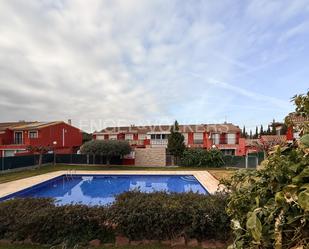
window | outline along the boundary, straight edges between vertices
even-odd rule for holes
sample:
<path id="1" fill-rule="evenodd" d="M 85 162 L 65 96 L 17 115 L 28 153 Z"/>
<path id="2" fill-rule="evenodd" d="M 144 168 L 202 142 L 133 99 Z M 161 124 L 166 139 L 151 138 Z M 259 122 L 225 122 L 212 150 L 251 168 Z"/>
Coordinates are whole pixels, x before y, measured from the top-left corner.
<path id="1" fill-rule="evenodd" d="M 155 134 L 151 134 L 151 138 L 152 140 L 156 139 L 156 135 Z"/>
<path id="2" fill-rule="evenodd" d="M 109 135 L 109 140 L 117 140 L 117 135 Z"/>
<path id="3" fill-rule="evenodd" d="M 166 134 L 162 134 L 162 139 L 168 139 L 168 135 Z"/>
<path id="4" fill-rule="evenodd" d="M 138 134 L 138 138 L 139 140 L 143 140 L 147 139 L 147 135 L 145 134 Z"/>
<path id="5" fill-rule="evenodd" d="M 214 144 L 219 144 L 220 142 L 220 134 L 214 133 L 216 134 L 213 134 L 211 135 L 213 143 Z"/>
<path id="6" fill-rule="evenodd" d="M 203 133 L 195 133 L 193 134 L 194 144 L 203 144 Z"/>
<path id="7" fill-rule="evenodd" d="M 29 131 L 29 138 L 32 139 L 38 138 L 38 132 L 36 131 Z"/>
<path id="8" fill-rule="evenodd" d="M 133 134 L 125 134 L 125 140 L 133 140 Z"/>
<path id="9" fill-rule="evenodd" d="M 184 142 L 186 146 L 188 143 L 188 133 L 183 133 L 184 138 Z"/>
<path id="10" fill-rule="evenodd" d="M 23 133 L 21 132 L 15 132 L 14 135 L 14 143 L 17 144 L 22 144 L 23 142 Z"/>
<path id="11" fill-rule="evenodd" d="M 227 144 L 236 144 L 236 134 L 227 134 Z"/>
<path id="12" fill-rule="evenodd" d="M 221 152 L 225 155 L 235 155 L 235 149 L 222 149 Z"/>
<path id="13" fill-rule="evenodd" d="M 161 134 L 156 134 L 156 139 L 161 139 Z"/>
<path id="14" fill-rule="evenodd" d="M 96 140 L 104 140 L 104 137 L 106 136 L 102 135 L 96 135 Z"/>

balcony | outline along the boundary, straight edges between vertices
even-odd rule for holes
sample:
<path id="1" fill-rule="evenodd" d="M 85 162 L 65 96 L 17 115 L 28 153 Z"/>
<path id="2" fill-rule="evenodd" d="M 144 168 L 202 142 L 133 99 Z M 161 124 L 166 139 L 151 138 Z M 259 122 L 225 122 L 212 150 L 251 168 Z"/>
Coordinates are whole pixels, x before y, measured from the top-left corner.
<path id="1" fill-rule="evenodd" d="M 228 144 L 231 145 L 238 144 L 238 142 L 236 138 L 221 138 L 219 139 L 212 139 L 213 144 L 218 145 Z"/>
<path id="2" fill-rule="evenodd" d="M 151 139 L 150 141 L 150 145 L 154 147 L 166 147 L 168 143 L 168 139 Z"/>
<path id="3" fill-rule="evenodd" d="M 131 146 L 140 146 L 144 145 L 144 140 L 127 140 Z"/>

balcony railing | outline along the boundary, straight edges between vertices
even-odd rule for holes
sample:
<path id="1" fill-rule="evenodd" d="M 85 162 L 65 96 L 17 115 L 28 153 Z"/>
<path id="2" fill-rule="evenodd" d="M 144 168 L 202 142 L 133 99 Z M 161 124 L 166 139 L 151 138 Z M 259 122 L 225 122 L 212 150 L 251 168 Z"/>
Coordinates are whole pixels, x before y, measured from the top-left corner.
<path id="1" fill-rule="evenodd" d="M 212 142 L 213 140 L 213 144 L 238 144 L 238 142 L 236 138 L 222 138 L 218 139 L 213 139 Z"/>
<path id="2" fill-rule="evenodd" d="M 150 142 L 151 145 L 160 145 L 164 146 L 168 144 L 168 139 L 151 139 Z"/>
<path id="3" fill-rule="evenodd" d="M 134 145 L 141 146 L 139 145 L 144 145 L 144 140 L 127 140 L 131 146 Z"/>

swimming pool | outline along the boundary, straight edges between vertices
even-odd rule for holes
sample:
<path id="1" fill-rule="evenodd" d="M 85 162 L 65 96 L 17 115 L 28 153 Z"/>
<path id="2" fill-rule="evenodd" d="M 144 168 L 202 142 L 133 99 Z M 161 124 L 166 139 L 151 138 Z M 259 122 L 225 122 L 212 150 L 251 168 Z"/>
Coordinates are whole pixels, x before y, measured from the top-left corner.
<path id="1" fill-rule="evenodd" d="M 104 205 L 112 203 L 117 195 L 127 191 L 139 190 L 139 191 L 149 193 L 159 191 L 163 191 L 171 193 L 174 192 L 180 193 L 193 191 L 192 192 L 208 195 L 208 192 L 193 175 L 81 175 L 78 174 L 74 175 L 62 175 L 52 179 L 1 198 L 0 201 L 12 198 L 21 197 L 50 197 L 55 199 L 58 205 L 63 205 L 72 203 L 76 203 L 90 205 Z"/>

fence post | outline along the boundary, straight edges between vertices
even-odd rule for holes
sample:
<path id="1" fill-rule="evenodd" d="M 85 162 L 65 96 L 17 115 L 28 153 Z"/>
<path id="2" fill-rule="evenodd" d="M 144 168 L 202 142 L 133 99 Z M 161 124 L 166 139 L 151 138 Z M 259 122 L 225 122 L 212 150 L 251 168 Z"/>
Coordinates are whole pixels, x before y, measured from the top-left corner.
<path id="1" fill-rule="evenodd" d="M 248 168 L 248 155 L 246 155 L 245 160 L 245 167 Z"/>
<path id="2" fill-rule="evenodd" d="M 89 155 L 88 153 L 86 159 L 87 157 L 87 166 L 89 163 Z"/>
<path id="3" fill-rule="evenodd" d="M 2 171 L 4 171 L 4 152 L 2 152 Z"/>

